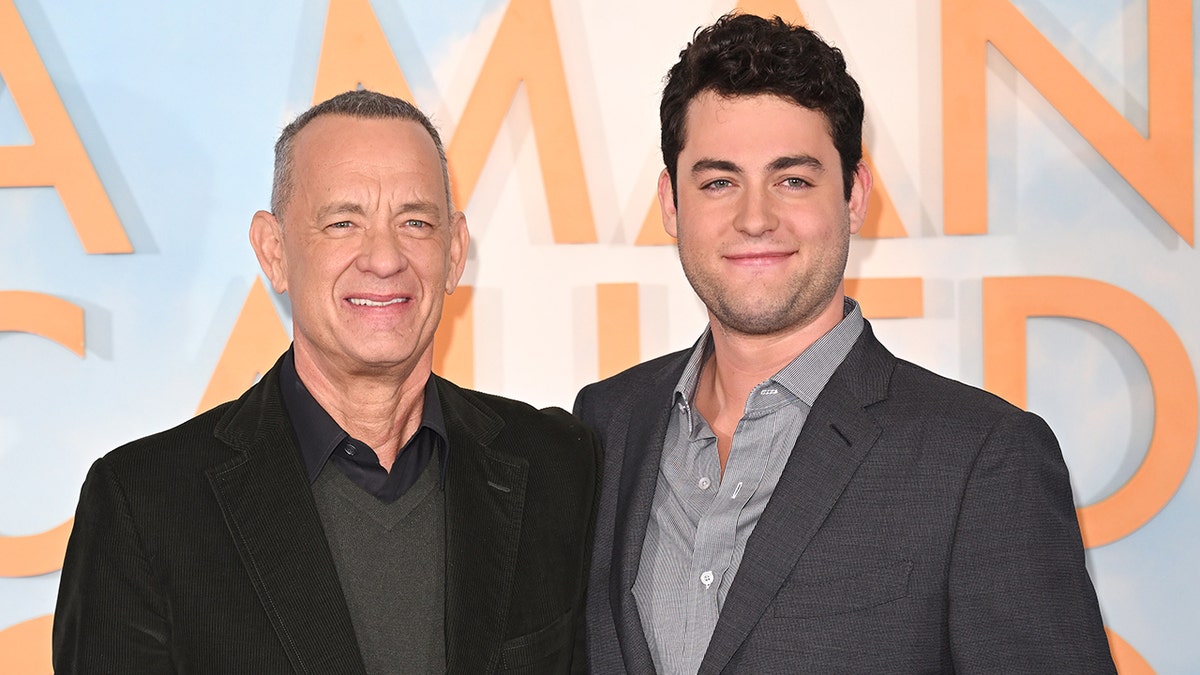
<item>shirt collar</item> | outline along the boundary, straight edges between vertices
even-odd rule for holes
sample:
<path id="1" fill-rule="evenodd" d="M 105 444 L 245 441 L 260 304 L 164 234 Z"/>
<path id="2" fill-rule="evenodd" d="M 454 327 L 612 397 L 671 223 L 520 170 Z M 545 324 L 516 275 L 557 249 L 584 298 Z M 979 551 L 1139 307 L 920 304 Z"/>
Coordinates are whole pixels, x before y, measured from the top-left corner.
<path id="1" fill-rule="evenodd" d="M 811 408 L 819 394 L 850 351 L 860 335 L 864 325 L 860 306 L 853 298 L 845 297 L 843 309 L 843 319 L 829 331 L 806 349 L 771 378 L 773 382 L 785 388 Z"/>
<path id="2" fill-rule="evenodd" d="M 843 319 L 829 331 L 797 356 L 777 373 L 759 386 L 773 382 L 783 387 L 810 407 L 837 368 L 845 358 L 861 333 L 864 325 L 864 321 L 859 304 L 847 295 L 843 305 Z M 690 424 L 694 422 L 691 403 L 694 398 L 703 365 L 713 350 L 711 326 L 706 326 L 704 333 L 693 348 L 683 372 L 673 392 L 673 401 L 676 406 L 682 402 Z"/>
<path id="3" fill-rule="evenodd" d="M 300 379 L 296 370 L 294 360 L 294 348 L 290 348 L 284 357 L 280 374 L 280 384 L 284 404 L 298 440 L 300 452 L 310 483 L 314 482 L 334 451 L 349 436 L 336 421 L 323 409 Z M 434 379 L 431 374 L 424 387 L 422 417 L 418 432 L 421 427 L 428 428 L 438 436 L 442 450 L 439 454 L 439 468 L 444 479 L 449 444 L 441 405 Z"/>

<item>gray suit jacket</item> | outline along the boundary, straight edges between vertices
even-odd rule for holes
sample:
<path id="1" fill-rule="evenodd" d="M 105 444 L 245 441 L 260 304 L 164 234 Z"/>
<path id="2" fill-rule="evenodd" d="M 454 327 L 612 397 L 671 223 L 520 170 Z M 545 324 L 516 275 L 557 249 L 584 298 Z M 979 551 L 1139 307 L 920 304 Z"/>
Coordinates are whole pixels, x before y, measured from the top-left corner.
<path id="1" fill-rule="evenodd" d="M 1110 673 L 1114 671 L 1094 590 L 1087 573 L 1067 470 L 1052 432 L 1042 420 L 980 390 L 943 378 L 893 356 L 877 341 L 869 324 L 817 399 L 767 507 L 752 534 L 700 668 L 699 673 Z M 673 391 L 689 355 L 685 350 L 643 364 L 580 391 L 575 413 L 600 433 L 606 454 L 587 606 L 589 663 L 594 673 L 649 673 L 653 666 L 632 592 L 651 509 Z"/>
<path id="2" fill-rule="evenodd" d="M 361 673 L 365 672 L 338 577 L 280 391 L 278 363 L 240 399 L 214 408 L 171 430 L 130 443 L 97 460 L 84 484 L 62 574 L 53 640 L 56 673 Z M 563 673 L 582 670 L 582 621 L 587 557 L 598 477 L 599 447 L 594 436 L 561 409 L 538 411 L 523 403 L 466 390 L 438 377 L 436 383 L 450 443 L 445 488 L 446 599 L 445 634 L 449 673 Z"/>

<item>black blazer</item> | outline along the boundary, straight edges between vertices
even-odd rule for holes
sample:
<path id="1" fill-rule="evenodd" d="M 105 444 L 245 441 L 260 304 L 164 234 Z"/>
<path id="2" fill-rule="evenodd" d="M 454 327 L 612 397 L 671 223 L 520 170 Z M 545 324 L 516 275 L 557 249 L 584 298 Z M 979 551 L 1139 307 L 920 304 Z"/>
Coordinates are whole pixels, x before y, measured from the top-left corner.
<path id="1" fill-rule="evenodd" d="M 171 430 L 127 444 L 95 462 L 84 484 L 63 570 L 53 634 L 54 663 L 57 673 L 363 673 L 363 667 L 347 608 L 279 388 L 279 363 L 237 401 L 223 404 Z M 446 596 L 445 623 L 448 673 L 582 671 L 582 610 L 600 457 L 596 438 L 561 409 L 538 411 L 522 403 L 466 390 L 440 378 L 436 380 L 450 442 L 445 489 Z"/>
<path id="2" fill-rule="evenodd" d="M 752 534 L 700 668 L 699 673 L 1114 673 L 1094 591 L 1087 573 L 1067 471 L 1054 436 L 1042 420 L 984 392 L 941 377 L 894 357 L 877 341 L 869 324 L 817 399 L 769 503 Z M 689 356 L 686 350 L 648 362 L 580 391 L 575 411 L 601 435 L 606 454 L 587 607 L 589 663 L 595 673 L 649 673 L 654 669 L 632 592 L 650 514 L 673 391 Z"/>

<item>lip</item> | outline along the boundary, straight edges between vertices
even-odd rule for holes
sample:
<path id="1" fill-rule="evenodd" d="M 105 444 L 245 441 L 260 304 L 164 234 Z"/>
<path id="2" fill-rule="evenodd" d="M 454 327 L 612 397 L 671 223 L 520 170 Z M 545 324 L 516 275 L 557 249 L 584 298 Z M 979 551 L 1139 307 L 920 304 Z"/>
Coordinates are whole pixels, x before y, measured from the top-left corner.
<path id="1" fill-rule="evenodd" d="M 748 251 L 730 254 L 727 254 L 723 257 L 728 261 L 736 265 L 749 266 L 768 266 L 782 262 L 794 255 L 795 251 L 787 250 L 789 251 Z"/>
<path id="2" fill-rule="evenodd" d="M 410 303 L 413 299 L 411 296 L 402 294 L 354 294 L 345 298 L 345 302 L 357 309 L 382 309 L 401 306 Z"/>

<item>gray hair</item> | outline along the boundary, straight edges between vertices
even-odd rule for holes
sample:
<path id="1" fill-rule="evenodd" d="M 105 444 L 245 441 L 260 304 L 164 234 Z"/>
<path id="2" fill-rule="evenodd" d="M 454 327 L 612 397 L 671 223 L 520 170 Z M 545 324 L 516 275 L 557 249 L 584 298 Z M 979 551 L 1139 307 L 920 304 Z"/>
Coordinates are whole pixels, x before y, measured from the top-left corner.
<path id="1" fill-rule="evenodd" d="M 369 90 L 351 90 L 324 101 L 307 110 L 284 128 L 275 146 L 274 171 L 271 198 L 271 211 L 278 218 L 282 218 L 282 207 L 290 197 L 294 188 L 293 171 L 293 149 L 295 137 L 306 126 L 316 118 L 327 115 L 341 115 L 362 119 L 394 119 L 418 122 L 431 136 L 440 160 L 448 214 L 454 213 L 449 179 L 446 152 L 437 130 L 428 117 L 408 101 Z"/>

